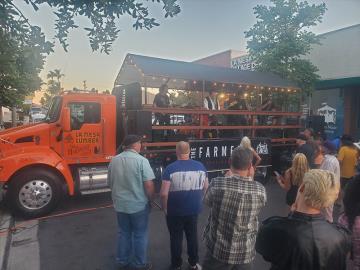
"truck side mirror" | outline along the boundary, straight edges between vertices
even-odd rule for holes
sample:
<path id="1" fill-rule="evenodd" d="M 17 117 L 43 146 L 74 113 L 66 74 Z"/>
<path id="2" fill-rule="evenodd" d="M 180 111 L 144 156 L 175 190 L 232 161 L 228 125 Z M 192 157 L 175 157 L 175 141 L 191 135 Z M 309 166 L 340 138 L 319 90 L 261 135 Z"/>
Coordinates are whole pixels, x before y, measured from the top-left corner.
<path id="1" fill-rule="evenodd" d="M 71 131 L 70 112 L 70 108 L 66 107 L 64 107 L 62 113 L 61 124 L 64 131 Z"/>

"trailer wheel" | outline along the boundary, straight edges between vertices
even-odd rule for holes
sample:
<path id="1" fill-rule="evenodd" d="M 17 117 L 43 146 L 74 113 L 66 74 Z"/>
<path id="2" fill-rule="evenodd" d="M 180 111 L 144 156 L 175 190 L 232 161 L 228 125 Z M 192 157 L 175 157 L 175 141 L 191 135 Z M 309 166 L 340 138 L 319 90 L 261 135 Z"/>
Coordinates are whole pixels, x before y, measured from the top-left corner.
<path id="1" fill-rule="evenodd" d="M 32 168 L 19 173 L 10 183 L 7 195 L 11 208 L 17 213 L 27 218 L 33 218 L 43 216 L 52 211 L 57 205 L 62 195 L 61 181 L 57 175 L 50 171 L 42 168 Z"/>

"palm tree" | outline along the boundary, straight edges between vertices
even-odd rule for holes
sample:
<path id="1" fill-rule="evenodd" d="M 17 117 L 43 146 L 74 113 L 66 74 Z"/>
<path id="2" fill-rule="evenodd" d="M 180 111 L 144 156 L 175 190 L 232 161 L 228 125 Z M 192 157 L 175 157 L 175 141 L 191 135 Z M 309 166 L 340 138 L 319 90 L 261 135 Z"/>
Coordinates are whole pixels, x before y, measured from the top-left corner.
<path id="1" fill-rule="evenodd" d="M 55 76 L 57 80 L 60 85 L 60 79 L 66 75 L 62 74 L 60 69 L 56 69 L 52 72 L 54 73 L 54 78 Z"/>
<path id="2" fill-rule="evenodd" d="M 56 75 L 54 71 L 49 71 L 47 75 L 47 77 L 49 80 L 50 78 L 52 82 L 54 79 L 54 77 L 56 77 Z"/>

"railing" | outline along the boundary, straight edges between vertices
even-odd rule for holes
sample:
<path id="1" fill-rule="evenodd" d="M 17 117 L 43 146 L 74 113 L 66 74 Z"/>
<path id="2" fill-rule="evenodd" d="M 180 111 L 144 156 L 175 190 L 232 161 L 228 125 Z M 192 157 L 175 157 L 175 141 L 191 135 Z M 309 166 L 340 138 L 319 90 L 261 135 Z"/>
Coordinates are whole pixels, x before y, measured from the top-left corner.
<path id="1" fill-rule="evenodd" d="M 301 129 L 300 118 L 303 113 L 297 112 L 263 111 L 226 110 L 211 110 L 199 109 L 170 108 L 144 107 L 141 111 L 173 115 L 191 115 L 196 120 L 191 123 L 184 123 L 176 125 L 152 125 L 152 130 L 165 130 L 190 131 L 190 130 L 198 132 L 197 139 L 204 139 L 204 130 L 247 130 L 249 136 L 255 137 L 258 130 L 279 130 L 283 131 L 283 135 L 278 138 L 272 138 L 273 145 L 294 145 L 296 138 L 294 137 L 285 137 L 284 130 L 295 129 Z M 206 124 L 206 117 L 217 115 L 227 116 L 231 115 L 246 116 L 248 120 L 249 125 L 232 125 L 226 124 L 222 125 Z M 280 118 L 287 117 L 293 118 L 294 124 L 281 124 L 277 123 L 271 125 L 257 124 L 256 120 L 258 116 L 271 116 L 276 117 L 276 121 L 280 120 Z M 176 142 L 168 142 L 148 142 L 144 143 L 144 146 L 151 147 L 170 147 L 175 146 Z"/>

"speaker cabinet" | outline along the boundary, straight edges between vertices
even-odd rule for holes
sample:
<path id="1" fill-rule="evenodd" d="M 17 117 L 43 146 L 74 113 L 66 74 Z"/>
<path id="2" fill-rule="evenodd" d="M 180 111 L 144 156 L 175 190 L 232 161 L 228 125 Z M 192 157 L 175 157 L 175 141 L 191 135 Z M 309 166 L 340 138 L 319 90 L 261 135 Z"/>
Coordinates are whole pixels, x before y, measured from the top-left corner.
<path id="1" fill-rule="evenodd" d="M 146 141 L 151 140 L 152 132 L 152 114 L 151 112 L 143 111 L 128 111 L 127 116 L 127 133 L 130 134 L 135 134 L 139 135 L 144 136 L 146 137 Z"/>

